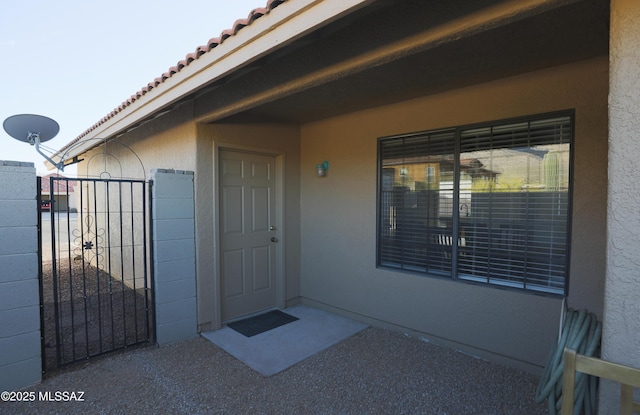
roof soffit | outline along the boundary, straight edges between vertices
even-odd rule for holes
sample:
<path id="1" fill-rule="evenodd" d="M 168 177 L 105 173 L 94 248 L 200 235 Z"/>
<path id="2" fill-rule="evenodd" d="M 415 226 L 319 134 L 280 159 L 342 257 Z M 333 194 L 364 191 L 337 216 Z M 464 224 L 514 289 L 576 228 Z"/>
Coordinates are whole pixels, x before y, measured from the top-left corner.
<path id="1" fill-rule="evenodd" d="M 405 0 L 401 2 L 388 0 L 296 0 L 270 11 L 269 17 L 257 19 L 210 52 L 202 55 L 158 87 L 152 89 L 108 120 L 104 120 L 78 139 L 81 143 L 68 152 L 69 156 L 81 154 L 96 144 L 95 137 L 115 137 L 187 100 L 196 99 L 196 122 L 255 120 L 302 122 L 363 108 L 363 101 L 373 104 L 411 98 L 406 92 L 407 83 L 393 75 L 412 73 L 407 67 L 435 70 L 434 62 L 459 59 L 461 55 L 473 58 L 474 38 L 481 42 L 494 41 L 501 36 L 511 36 L 517 22 L 535 21 L 536 17 L 578 4 L 602 4 L 607 0 L 478 0 L 471 2 L 464 0 Z M 426 73 L 440 84 L 418 85 L 414 90 L 423 93 L 450 86 L 453 80 L 440 73 L 430 73 Z M 365 97 L 361 102 L 349 101 L 336 106 L 336 98 L 341 95 Z M 480 71 L 476 73 L 459 73 L 469 82 L 482 81 L 484 74 Z M 496 65 L 484 64 L 486 71 L 495 70 Z M 546 58 L 543 53 L 537 58 L 540 62 Z M 519 70 L 528 69 L 526 61 Z M 456 50 L 463 50 L 466 55 L 458 54 Z"/>
<path id="2" fill-rule="evenodd" d="M 562 2 L 493 2 L 475 3 L 481 10 L 469 11 L 447 2 L 451 7 L 426 15 L 435 2 L 406 1 L 403 8 L 383 9 L 363 17 L 349 26 L 309 44 L 294 53 L 272 62 L 203 96 L 196 101 L 196 119 L 200 122 L 306 122 L 344 113 L 491 80 L 606 54 L 608 46 L 608 0 L 587 0 Z"/>

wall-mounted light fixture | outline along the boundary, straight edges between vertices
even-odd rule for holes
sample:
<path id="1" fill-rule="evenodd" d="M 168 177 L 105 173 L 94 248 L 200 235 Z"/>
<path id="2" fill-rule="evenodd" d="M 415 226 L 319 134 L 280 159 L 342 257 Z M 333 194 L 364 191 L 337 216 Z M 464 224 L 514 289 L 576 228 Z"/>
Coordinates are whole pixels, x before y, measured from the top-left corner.
<path id="1" fill-rule="evenodd" d="M 316 166 L 317 172 L 317 176 L 320 177 L 324 177 L 329 168 L 329 162 L 325 160 L 326 161 L 324 161 Z"/>

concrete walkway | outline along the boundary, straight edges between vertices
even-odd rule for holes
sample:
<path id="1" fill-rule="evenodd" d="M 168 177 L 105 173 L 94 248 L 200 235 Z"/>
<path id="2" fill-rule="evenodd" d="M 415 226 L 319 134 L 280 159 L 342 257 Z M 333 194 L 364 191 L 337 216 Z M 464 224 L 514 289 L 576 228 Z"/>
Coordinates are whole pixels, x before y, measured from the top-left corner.
<path id="1" fill-rule="evenodd" d="M 163 347 L 150 347 L 102 357 L 84 365 L 62 372 L 23 392 L 33 392 L 35 402 L 0 402 L 0 414 L 316 414 L 475 414 L 547 414 L 546 405 L 535 405 L 533 398 L 538 379 L 527 373 L 499 366 L 395 332 L 376 328 L 368 328 L 355 335 L 273 376 L 264 377 L 204 338 L 197 338 Z M 82 391 L 82 402 L 55 402 L 56 391 L 71 393 L 76 391 L 76 399 Z"/>
<path id="2" fill-rule="evenodd" d="M 367 325 L 319 309 L 300 305 L 283 310 L 288 314 L 298 318 L 298 320 L 248 338 L 228 327 L 201 334 L 206 338 L 259 373 L 265 376 L 270 376 L 280 372 L 297 363 L 365 329 Z"/>

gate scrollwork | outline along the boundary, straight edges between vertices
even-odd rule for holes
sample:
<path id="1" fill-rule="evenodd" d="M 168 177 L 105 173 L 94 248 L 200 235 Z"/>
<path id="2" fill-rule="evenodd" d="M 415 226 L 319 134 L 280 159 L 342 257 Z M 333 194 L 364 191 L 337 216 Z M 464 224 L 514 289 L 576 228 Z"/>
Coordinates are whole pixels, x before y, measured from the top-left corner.
<path id="1" fill-rule="evenodd" d="M 91 215 L 85 215 L 83 219 L 84 225 L 78 229 L 74 229 L 72 233 L 74 237 L 74 260 L 83 260 L 99 268 L 104 270 L 104 241 L 105 229 L 102 227 L 97 227 L 95 218 Z"/>

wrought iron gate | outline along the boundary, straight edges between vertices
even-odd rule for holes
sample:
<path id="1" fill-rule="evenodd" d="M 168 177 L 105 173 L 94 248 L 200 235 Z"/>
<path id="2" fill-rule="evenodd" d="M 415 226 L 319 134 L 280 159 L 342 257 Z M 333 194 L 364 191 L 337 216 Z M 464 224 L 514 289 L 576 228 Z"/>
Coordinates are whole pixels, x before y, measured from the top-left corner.
<path id="1" fill-rule="evenodd" d="M 148 241 L 149 185 L 143 180 L 97 179 L 75 179 L 54 176 L 47 178 L 50 188 L 44 190 L 40 204 L 42 212 L 42 259 L 41 288 L 43 331 L 43 368 L 50 369 L 135 345 L 153 342 L 154 332 L 152 290 L 152 274 L 149 267 L 150 253 Z M 45 236 L 50 231 L 50 240 Z"/>

